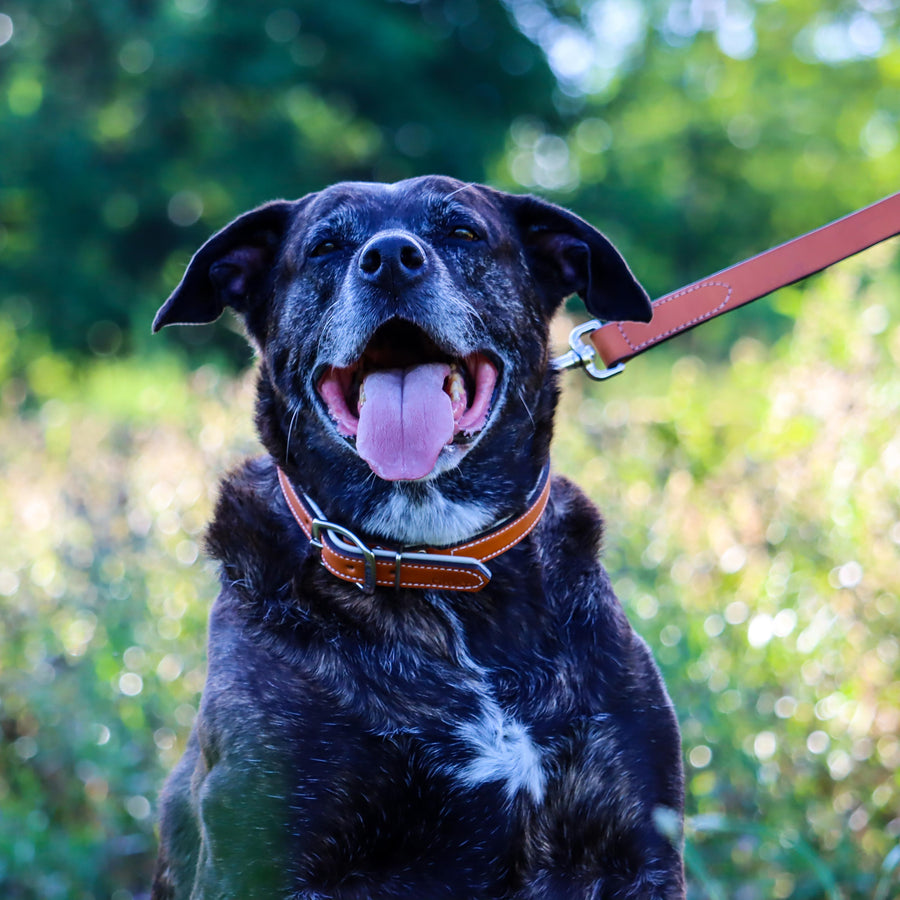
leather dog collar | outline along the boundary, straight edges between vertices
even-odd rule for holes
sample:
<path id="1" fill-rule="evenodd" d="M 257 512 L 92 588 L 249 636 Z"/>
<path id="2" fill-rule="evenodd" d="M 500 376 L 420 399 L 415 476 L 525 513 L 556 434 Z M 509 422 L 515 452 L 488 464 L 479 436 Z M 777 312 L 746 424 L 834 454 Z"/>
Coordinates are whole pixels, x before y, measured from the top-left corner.
<path id="1" fill-rule="evenodd" d="M 280 487 L 292 515 L 313 546 L 319 550 L 322 565 L 340 579 L 354 583 L 370 594 L 376 586 L 464 591 L 479 591 L 490 581 L 491 573 L 484 563 L 516 545 L 536 526 L 546 506 L 550 491 L 549 465 L 544 471 L 537 489 L 537 498 L 521 516 L 506 522 L 468 542 L 450 547 L 401 552 L 381 546 L 370 546 L 348 529 L 327 520 L 309 496 L 297 492 L 281 468 L 277 469 Z"/>

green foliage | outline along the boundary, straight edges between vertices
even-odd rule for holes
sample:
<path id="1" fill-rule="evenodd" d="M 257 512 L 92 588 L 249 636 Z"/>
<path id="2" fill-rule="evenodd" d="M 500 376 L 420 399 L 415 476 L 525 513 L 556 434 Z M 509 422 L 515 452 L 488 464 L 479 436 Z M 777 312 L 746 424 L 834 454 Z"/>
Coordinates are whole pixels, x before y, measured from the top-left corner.
<path id="1" fill-rule="evenodd" d="M 625 375 L 601 387 L 567 376 L 554 451 L 555 468 L 577 479 L 603 507 L 608 521 L 606 561 L 631 618 L 659 658 L 682 721 L 689 790 L 687 844 L 692 898 L 830 898 L 881 900 L 896 894 L 900 755 L 900 491 L 900 384 L 900 272 L 886 245 L 817 279 L 793 334 L 771 349 L 749 338 L 736 345 L 726 366 L 662 353 L 632 363 Z M 0 509 L 0 894 L 18 900 L 138 897 L 146 887 L 152 863 L 154 799 L 163 777 L 182 751 L 203 684 L 205 619 L 216 588 L 214 573 L 202 562 L 201 536 L 220 471 L 257 446 L 250 432 L 252 377 L 229 380 L 207 366 L 191 374 L 174 364 L 103 360 L 75 367 L 51 351 L 34 351 L 28 364 L 8 360 L 17 342 L 0 337 L 6 367 L 25 371 L 3 387 L 0 455 L 9 501 Z"/>
<path id="2" fill-rule="evenodd" d="M 897 188 L 900 123 L 900 50 L 894 0 L 799 0 L 704 3 L 675 0 L 341 0 L 340 4 L 303 0 L 226 3 L 221 0 L 157 0 L 127 3 L 7 0 L 0 14 L 0 292 L 5 306 L 51 337 L 55 347 L 106 355 L 147 348 L 149 320 L 198 245 L 237 213 L 276 196 L 294 197 L 342 178 L 392 179 L 432 171 L 552 194 L 610 233 L 656 296 L 882 197 Z M 770 337 L 790 327 L 790 313 L 755 308 L 742 325 Z M 240 341 L 224 330 L 196 329 L 180 340 L 222 347 L 231 358 L 244 359 Z M 726 348 L 739 332 L 731 317 L 697 332 L 690 340 Z"/>
<path id="3" fill-rule="evenodd" d="M 896 3 L 795 0 L 715 3 L 621 0 L 545 5 L 555 12 L 555 28 L 533 15 L 533 2 L 507 0 L 528 32 L 545 47 L 562 82 L 568 125 L 558 131 L 535 114 L 512 122 L 506 155 L 492 170 L 496 182 L 548 191 L 613 237 L 653 296 L 659 296 L 812 229 L 896 191 L 900 174 L 900 57 Z M 756 307 L 744 320 L 728 317 L 694 333 L 689 341 L 709 354 L 727 347 L 749 328 L 768 341 L 790 328 L 790 311 Z"/>
<path id="4" fill-rule="evenodd" d="M 340 179 L 392 180 L 423 171 L 447 171 L 465 179 L 484 180 L 486 160 L 502 147 L 508 120 L 528 110 L 556 121 L 551 99 L 553 78 L 539 51 L 514 28 L 504 10 L 495 3 L 365 0 L 224 3 L 219 0 L 155 0 L 149 3 L 125 3 L 12 0 L 1 7 L 13 34 L 0 48 L 0 293 L 58 346 L 107 354 L 143 345 L 154 310 L 177 282 L 189 256 L 210 233 L 241 211 L 278 196 L 296 197 Z M 200 330 L 191 339 L 209 339 L 213 332 Z"/>
<path id="5" fill-rule="evenodd" d="M 213 370 L 201 369 L 191 376 L 167 363 L 147 366 L 106 362 L 77 371 L 55 355 L 43 354 L 31 361 L 25 378 L 8 382 L 3 393 L 3 440 L 0 450 L 7 495 L 0 509 L 0 837 L 0 895 L 41 900 L 137 896 L 149 885 L 154 847 L 152 812 L 161 778 L 179 756 L 203 685 L 205 619 L 216 579 L 198 557 L 217 469 L 250 446 L 232 423 L 238 420 L 250 427 L 251 384 L 226 384 Z"/>

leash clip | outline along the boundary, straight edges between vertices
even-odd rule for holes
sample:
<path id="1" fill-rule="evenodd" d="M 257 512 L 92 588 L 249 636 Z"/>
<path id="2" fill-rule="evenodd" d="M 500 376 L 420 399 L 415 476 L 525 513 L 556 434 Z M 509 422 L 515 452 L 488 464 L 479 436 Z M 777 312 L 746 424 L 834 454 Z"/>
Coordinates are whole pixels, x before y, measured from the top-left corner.
<path id="1" fill-rule="evenodd" d="M 571 331 L 569 338 L 569 345 L 571 349 L 566 353 L 553 359 L 551 365 L 557 371 L 563 371 L 576 368 L 582 368 L 588 376 L 597 381 L 603 381 L 621 373 L 625 368 L 625 364 L 621 363 L 609 368 L 599 368 L 596 363 L 598 355 L 594 347 L 583 340 L 584 335 L 601 328 L 603 323 L 599 320 L 593 319 L 578 326 Z"/>

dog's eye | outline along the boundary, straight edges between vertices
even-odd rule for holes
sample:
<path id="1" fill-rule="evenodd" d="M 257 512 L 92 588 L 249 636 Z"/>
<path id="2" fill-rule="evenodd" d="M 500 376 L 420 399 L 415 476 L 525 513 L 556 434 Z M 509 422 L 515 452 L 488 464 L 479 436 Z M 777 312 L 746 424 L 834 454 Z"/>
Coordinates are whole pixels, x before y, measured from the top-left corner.
<path id="1" fill-rule="evenodd" d="M 451 236 L 456 239 L 470 242 L 480 240 L 479 235 L 472 229 L 466 226 L 457 226 L 451 230 Z"/>
<path id="2" fill-rule="evenodd" d="M 323 240 L 314 246 L 309 255 L 311 257 L 321 257 L 337 251 L 339 248 L 339 244 L 333 240 Z"/>

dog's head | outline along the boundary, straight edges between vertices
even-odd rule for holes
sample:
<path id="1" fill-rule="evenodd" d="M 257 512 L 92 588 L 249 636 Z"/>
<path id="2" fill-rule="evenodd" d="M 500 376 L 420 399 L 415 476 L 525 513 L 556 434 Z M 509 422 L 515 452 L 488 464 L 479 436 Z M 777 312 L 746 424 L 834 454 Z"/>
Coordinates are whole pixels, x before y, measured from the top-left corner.
<path id="1" fill-rule="evenodd" d="M 605 320 L 650 320 L 649 298 L 605 236 L 572 213 L 533 197 L 515 195 L 430 175 L 393 184 L 342 183 L 294 201 L 273 202 L 242 215 L 210 239 L 194 256 L 180 284 L 158 313 L 153 326 L 209 323 L 230 306 L 238 313 L 262 360 L 258 424 L 269 451 L 313 496 L 370 533 L 410 543 L 448 543 L 463 538 L 516 509 L 535 482 L 547 458 L 556 387 L 548 366 L 547 332 L 551 316 L 564 298 L 578 292 L 591 313 Z M 460 513 L 450 525 L 447 514 Z"/>

